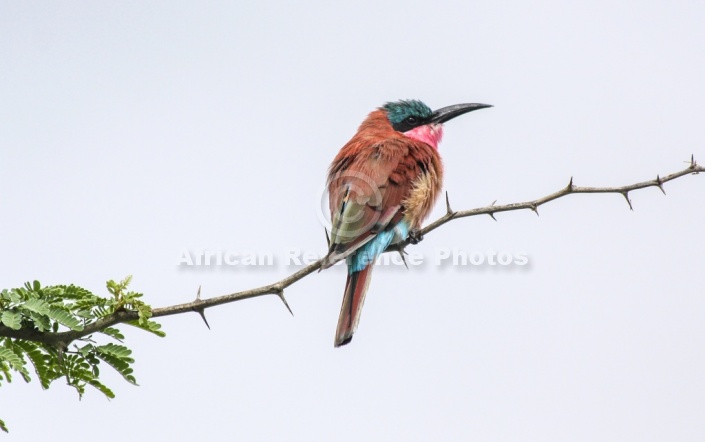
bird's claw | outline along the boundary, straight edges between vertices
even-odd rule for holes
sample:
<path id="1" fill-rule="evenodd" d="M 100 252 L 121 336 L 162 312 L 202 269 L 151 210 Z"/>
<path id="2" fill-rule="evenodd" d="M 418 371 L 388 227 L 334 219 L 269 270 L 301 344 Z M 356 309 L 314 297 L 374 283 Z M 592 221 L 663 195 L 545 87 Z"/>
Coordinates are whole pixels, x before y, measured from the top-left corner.
<path id="1" fill-rule="evenodd" d="M 415 245 L 422 241 L 423 239 L 423 235 L 417 230 L 413 230 L 409 232 L 409 236 L 408 237 L 411 244 Z"/>

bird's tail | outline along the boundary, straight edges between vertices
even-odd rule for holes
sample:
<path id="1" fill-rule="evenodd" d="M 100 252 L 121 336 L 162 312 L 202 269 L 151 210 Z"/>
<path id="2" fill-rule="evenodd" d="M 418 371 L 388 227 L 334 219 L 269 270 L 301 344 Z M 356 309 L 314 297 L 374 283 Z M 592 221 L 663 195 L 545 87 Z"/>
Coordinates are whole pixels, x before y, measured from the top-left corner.
<path id="1" fill-rule="evenodd" d="M 358 324 L 365 298 L 366 293 L 371 277 L 372 268 L 375 262 L 370 262 L 366 267 L 359 271 L 349 272 L 348 275 L 335 338 L 335 347 L 346 345 L 351 341 Z"/>

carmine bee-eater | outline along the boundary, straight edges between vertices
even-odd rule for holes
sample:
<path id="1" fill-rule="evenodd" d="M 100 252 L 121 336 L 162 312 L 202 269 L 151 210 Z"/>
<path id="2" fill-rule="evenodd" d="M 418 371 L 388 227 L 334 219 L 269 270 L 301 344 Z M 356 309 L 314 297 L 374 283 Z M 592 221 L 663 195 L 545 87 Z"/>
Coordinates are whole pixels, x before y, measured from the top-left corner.
<path id="1" fill-rule="evenodd" d="M 332 223 L 329 251 L 322 267 L 326 269 L 342 259 L 346 260 L 348 273 L 342 305 L 334 341 L 336 347 L 349 343 L 357 327 L 374 263 L 377 257 L 391 245 L 403 242 L 418 229 L 429 214 L 442 187 L 443 168 L 437 147 L 443 135 L 442 124 L 465 113 L 492 106 L 484 104 L 458 104 L 433 111 L 419 100 L 404 100 L 386 104 L 369 114 L 350 141 L 342 148 L 331 164 L 327 179 Z"/>

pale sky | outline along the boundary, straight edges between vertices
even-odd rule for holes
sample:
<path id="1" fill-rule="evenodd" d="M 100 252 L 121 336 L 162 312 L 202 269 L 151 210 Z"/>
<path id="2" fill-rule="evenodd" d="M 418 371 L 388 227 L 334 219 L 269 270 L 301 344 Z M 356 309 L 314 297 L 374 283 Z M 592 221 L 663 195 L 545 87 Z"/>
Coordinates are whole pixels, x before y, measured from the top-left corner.
<path id="1" fill-rule="evenodd" d="M 105 281 L 133 275 L 133 285 L 154 307 L 192 301 L 200 284 L 206 298 L 274 282 L 297 270 L 285 261 L 291 250 L 317 255 L 326 251 L 320 204 L 328 164 L 369 112 L 389 100 L 416 98 L 435 108 L 468 101 L 495 105 L 448 122 L 440 149 L 446 168 L 445 187 L 456 210 L 539 198 L 566 185 L 621 186 L 683 169 L 691 154 L 705 164 L 705 4 L 701 2 L 451 2 L 22 2 L 0 1 L 0 283 L 6 289 L 36 278 L 46 285 L 74 283 L 106 296 Z M 705 441 L 705 308 L 703 239 L 705 176 L 686 176 L 666 185 L 666 198 L 655 187 L 632 193 L 633 213 L 620 195 L 575 195 L 545 205 L 539 213 L 517 212 L 454 221 L 409 250 L 422 258 L 419 265 L 376 268 L 358 331 L 350 345 L 335 350 L 332 343 L 346 278 L 340 266 L 305 278 L 286 291 L 293 319 L 274 295 L 209 309 L 210 332 L 195 313 L 162 319 L 164 340 L 123 326 L 135 358 L 136 388 L 105 366 L 102 378 L 118 395 L 110 401 L 90 389 L 82 401 L 61 379 L 44 392 L 37 381 L 1 386 L 0 416 L 11 428 L 10 440 L 75 440 L 74 431 L 100 435 L 101 440 L 429 441 Z M 180 266 L 184 250 L 273 256 L 273 265 Z M 526 256 L 527 265 L 454 265 L 434 259 L 454 249 L 470 256 L 498 253 Z M 446 207 L 439 202 L 431 218 L 441 216 Z"/>

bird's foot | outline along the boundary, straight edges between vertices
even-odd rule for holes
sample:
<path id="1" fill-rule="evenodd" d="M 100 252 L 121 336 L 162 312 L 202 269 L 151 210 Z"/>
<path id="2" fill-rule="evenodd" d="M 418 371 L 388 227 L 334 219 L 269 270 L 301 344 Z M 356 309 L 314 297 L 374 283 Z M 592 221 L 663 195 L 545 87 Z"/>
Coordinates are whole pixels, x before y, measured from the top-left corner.
<path id="1" fill-rule="evenodd" d="M 423 239 L 423 235 L 417 230 L 413 230 L 409 232 L 409 234 L 408 238 L 410 243 L 415 245 L 422 241 Z"/>

